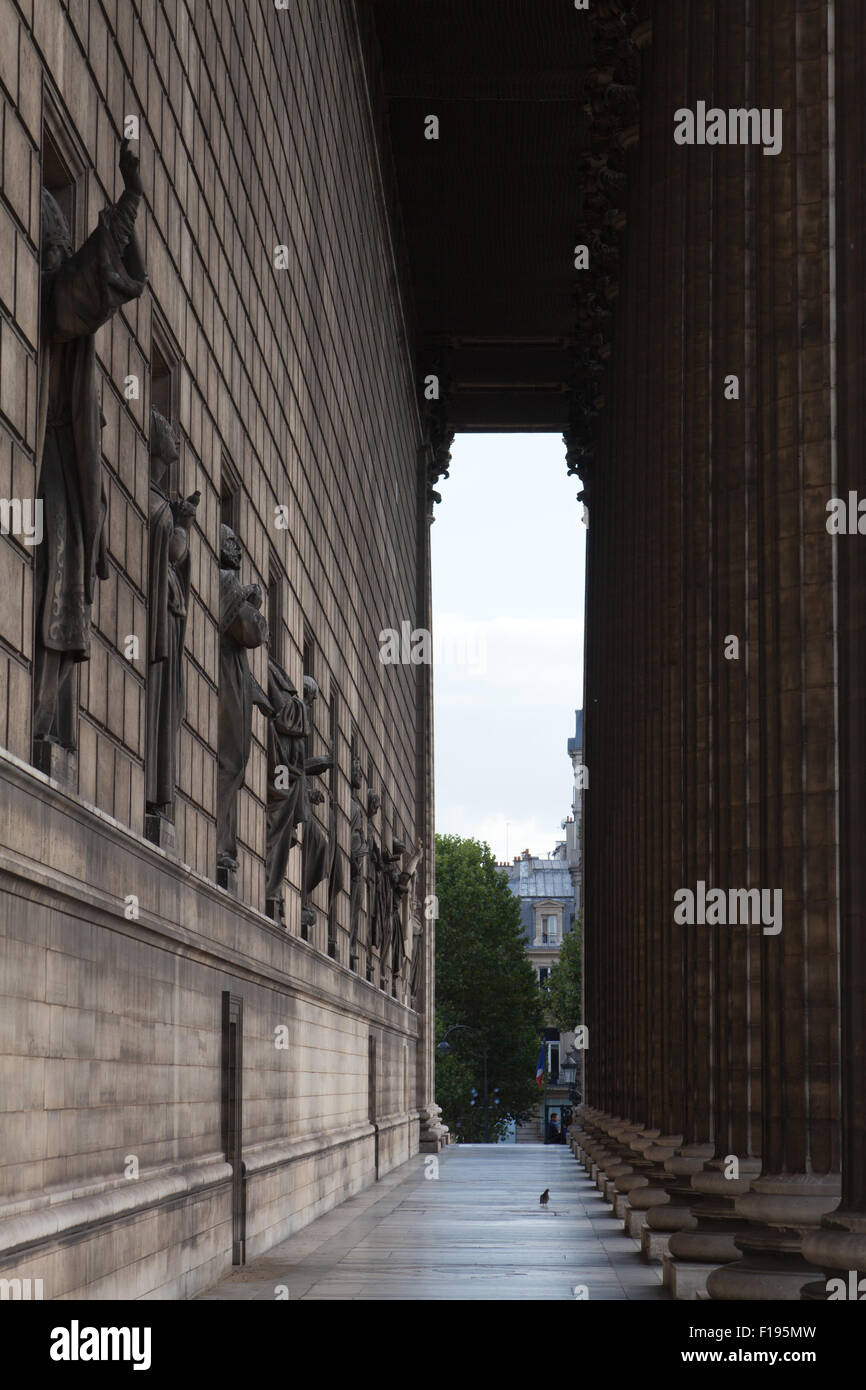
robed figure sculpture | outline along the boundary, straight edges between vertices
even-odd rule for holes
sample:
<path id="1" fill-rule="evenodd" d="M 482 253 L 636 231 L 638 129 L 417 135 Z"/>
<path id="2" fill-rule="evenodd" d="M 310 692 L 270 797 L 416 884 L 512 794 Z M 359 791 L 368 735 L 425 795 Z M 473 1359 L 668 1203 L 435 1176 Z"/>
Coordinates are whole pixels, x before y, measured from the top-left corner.
<path id="1" fill-rule="evenodd" d="M 383 973 L 387 964 L 389 967 L 394 925 L 395 891 L 399 876 L 398 866 L 405 847 L 401 841 L 393 839 L 391 853 L 386 849 L 384 841 L 381 845 L 374 843 L 372 847 L 372 860 L 374 868 L 374 898 L 372 916 L 371 944 L 379 948 L 381 969 Z"/>
<path id="2" fill-rule="evenodd" d="M 278 921 L 284 920 L 283 889 L 290 849 L 297 841 L 296 828 L 302 822 L 306 742 L 310 729 L 308 706 L 284 670 L 274 661 L 270 659 L 268 673 L 268 701 L 273 712 L 268 723 L 268 784 L 266 858 L 266 908 L 268 915 Z"/>
<path id="3" fill-rule="evenodd" d="M 342 870 L 337 843 L 337 826 L 336 803 L 334 792 L 329 793 L 328 832 L 323 829 L 312 808 L 325 802 L 326 793 L 312 782 L 312 777 L 319 777 L 334 767 L 335 753 L 332 747 L 326 755 L 311 755 L 306 758 L 303 797 L 303 898 L 307 903 L 317 886 L 324 881 L 328 882 L 331 903 L 343 886 Z M 319 693 L 318 685 L 312 677 L 304 677 L 304 695 L 310 709 L 310 727 L 312 728 L 312 705 Z"/>
<path id="4" fill-rule="evenodd" d="M 414 925 L 412 918 L 410 896 L 413 892 L 415 875 L 422 855 L 422 845 L 420 839 L 414 852 L 407 857 L 404 850 L 404 863 L 402 868 L 394 867 L 393 928 L 391 947 L 391 963 L 392 977 L 396 981 L 403 967 L 404 960 L 411 959 L 414 941 L 413 937 Z M 393 846 L 395 852 L 402 842 L 394 839 Z"/>
<path id="5" fill-rule="evenodd" d="M 168 421 L 153 408 L 150 434 L 151 476 L 149 496 L 149 579 L 146 798 L 149 815 L 172 819 L 176 783 L 179 734 L 184 711 L 183 655 L 190 587 L 190 554 L 188 530 L 200 498 L 198 491 L 185 500 L 171 498 L 171 468 L 178 458 L 178 441 Z"/>
<path id="6" fill-rule="evenodd" d="M 369 846 L 364 834 L 364 810 L 360 795 L 362 783 L 362 772 L 360 759 L 354 755 L 351 766 L 350 837 L 350 966 L 357 960 L 361 918 L 364 904 L 364 861 L 369 852 Z"/>
<path id="7" fill-rule="evenodd" d="M 227 874 L 236 871 L 238 864 L 237 837 L 237 795 L 243 783 L 251 747 L 253 706 L 255 686 L 248 666 L 247 651 L 266 644 L 268 635 L 267 622 L 261 614 L 262 592 L 259 584 L 241 585 L 238 576 L 242 555 L 240 543 L 231 528 L 223 524 L 220 530 L 220 676 L 218 732 L 217 868 Z"/>
<path id="8" fill-rule="evenodd" d="M 35 600 L 34 744 L 38 762 L 45 745 L 55 744 L 72 751 L 76 745 L 73 673 L 76 663 L 89 659 L 91 615 L 96 581 L 108 576 L 104 527 L 107 510 L 101 458 L 102 417 L 98 398 L 94 335 L 122 304 L 141 296 L 147 277 L 133 230 L 142 191 L 138 162 L 123 141 L 119 162 L 126 189 L 117 203 L 101 212 L 97 227 L 76 253 L 73 249 L 70 231 L 55 198 L 42 189 L 41 315 L 39 353 L 40 411 L 37 433 L 39 472 L 37 500 L 42 503 L 44 538 L 36 553 Z"/>

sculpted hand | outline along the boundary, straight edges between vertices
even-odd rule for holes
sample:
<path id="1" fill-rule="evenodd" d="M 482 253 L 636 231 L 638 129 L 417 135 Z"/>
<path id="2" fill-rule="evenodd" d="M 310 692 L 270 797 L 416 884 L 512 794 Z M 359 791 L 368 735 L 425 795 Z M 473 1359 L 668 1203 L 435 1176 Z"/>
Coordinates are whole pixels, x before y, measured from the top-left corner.
<path id="1" fill-rule="evenodd" d="M 124 139 L 122 143 L 119 161 L 119 166 L 124 182 L 125 188 L 132 193 L 143 194 L 143 187 L 139 170 L 140 160 L 129 150 L 129 141 Z"/>
<path id="2" fill-rule="evenodd" d="M 196 491 L 188 497 L 180 502 L 177 509 L 177 514 L 179 519 L 185 521 L 189 520 L 195 516 L 197 507 L 201 496 L 200 492 Z"/>
<path id="3" fill-rule="evenodd" d="M 262 605 L 263 597 L 261 588 L 256 582 L 245 587 L 245 595 L 247 600 L 255 607 L 260 609 Z"/>

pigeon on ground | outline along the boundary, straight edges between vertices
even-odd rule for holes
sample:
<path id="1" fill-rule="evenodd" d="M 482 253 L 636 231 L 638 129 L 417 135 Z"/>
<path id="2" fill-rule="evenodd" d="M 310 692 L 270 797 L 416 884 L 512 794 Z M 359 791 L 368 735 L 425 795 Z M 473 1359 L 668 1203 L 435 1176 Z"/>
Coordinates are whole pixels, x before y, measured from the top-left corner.
<path id="1" fill-rule="evenodd" d="M 539 1199 L 540 1205 L 545 1206 L 548 1204 L 549 1198 L 549 1187 L 541 1194 Z"/>

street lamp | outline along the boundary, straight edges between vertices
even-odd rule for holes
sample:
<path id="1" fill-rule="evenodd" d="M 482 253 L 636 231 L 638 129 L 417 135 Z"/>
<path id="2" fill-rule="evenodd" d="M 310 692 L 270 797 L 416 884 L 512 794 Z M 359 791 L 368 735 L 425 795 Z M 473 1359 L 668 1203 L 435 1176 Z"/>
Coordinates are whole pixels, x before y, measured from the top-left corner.
<path id="1" fill-rule="evenodd" d="M 458 1030 L 474 1032 L 482 1037 L 483 1068 L 484 1143 L 490 1143 L 489 1122 L 489 1109 L 490 1103 L 488 1089 L 488 1055 L 486 1041 L 478 1029 L 465 1025 L 458 1024 L 450 1027 L 436 1048 L 437 1053 L 443 1057 L 449 1055 L 452 1049 L 447 1040 L 451 1033 Z M 498 1087 L 494 1091 L 495 1098 L 493 1102 L 496 1106 L 500 1103 L 498 1097 Z M 477 1096 L 477 1092 L 473 1092 L 473 1097 Z M 475 1099 L 470 1102 L 474 1105 Z"/>

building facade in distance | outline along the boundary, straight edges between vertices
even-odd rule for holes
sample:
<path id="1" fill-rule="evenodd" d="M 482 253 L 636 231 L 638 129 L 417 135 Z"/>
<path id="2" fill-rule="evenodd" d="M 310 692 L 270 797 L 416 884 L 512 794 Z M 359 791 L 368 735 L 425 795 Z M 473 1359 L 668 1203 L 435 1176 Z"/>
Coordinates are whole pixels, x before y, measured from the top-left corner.
<path id="1" fill-rule="evenodd" d="M 519 900 L 527 953 L 540 985 L 544 984 L 557 960 L 564 936 L 572 929 L 574 922 L 574 894 L 566 842 L 560 841 L 548 858 L 533 857 L 527 849 L 510 864 L 501 865 L 507 872 L 510 889 Z M 545 1084 L 536 1115 L 516 1131 L 516 1142 L 535 1141 L 547 1137 L 551 1121 L 561 1129 L 563 1122 L 569 1123 L 573 1098 L 571 1088 L 575 1080 L 572 1052 L 574 1032 L 561 1033 L 550 1025 L 545 1031 L 543 1042 L 545 1071 Z"/>

